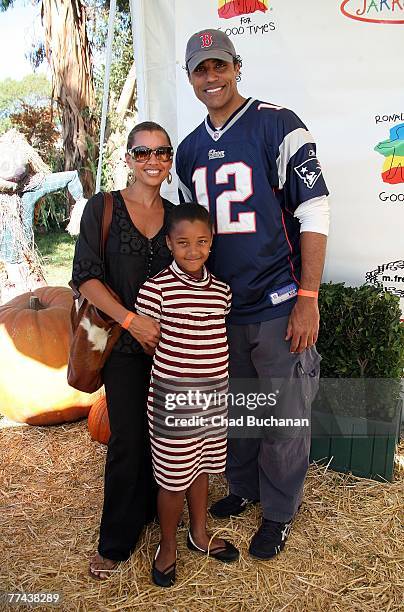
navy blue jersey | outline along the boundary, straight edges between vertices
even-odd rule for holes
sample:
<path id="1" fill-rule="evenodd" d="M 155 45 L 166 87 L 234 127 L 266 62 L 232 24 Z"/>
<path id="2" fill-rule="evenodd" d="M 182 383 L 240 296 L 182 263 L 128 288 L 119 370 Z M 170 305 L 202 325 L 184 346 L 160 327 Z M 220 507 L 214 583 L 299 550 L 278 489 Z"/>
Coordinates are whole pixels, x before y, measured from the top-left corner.
<path id="1" fill-rule="evenodd" d="M 208 209 L 215 223 L 215 236 L 208 266 L 217 277 L 230 285 L 233 295 L 233 304 L 229 321 L 236 324 L 260 322 L 289 314 L 293 306 L 300 277 L 300 223 L 293 215 L 299 205 L 320 196 L 328 195 L 312 136 L 298 117 L 290 110 L 249 98 L 227 121 L 220 129 L 215 129 L 208 117 L 179 146 L 176 157 L 176 167 L 178 175 L 181 201 L 197 201 Z"/>

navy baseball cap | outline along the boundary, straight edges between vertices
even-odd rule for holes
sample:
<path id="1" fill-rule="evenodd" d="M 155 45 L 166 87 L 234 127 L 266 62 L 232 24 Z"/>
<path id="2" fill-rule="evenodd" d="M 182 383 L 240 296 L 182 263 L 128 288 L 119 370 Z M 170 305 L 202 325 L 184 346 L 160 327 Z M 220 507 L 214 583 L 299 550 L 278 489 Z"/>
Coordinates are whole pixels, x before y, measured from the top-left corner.
<path id="1" fill-rule="evenodd" d="M 191 72 L 202 62 L 208 59 L 219 59 L 228 62 L 232 62 L 236 56 L 236 52 L 233 44 L 230 39 L 223 31 L 214 29 L 206 29 L 192 35 L 188 41 L 186 48 L 185 59 L 187 69 Z"/>

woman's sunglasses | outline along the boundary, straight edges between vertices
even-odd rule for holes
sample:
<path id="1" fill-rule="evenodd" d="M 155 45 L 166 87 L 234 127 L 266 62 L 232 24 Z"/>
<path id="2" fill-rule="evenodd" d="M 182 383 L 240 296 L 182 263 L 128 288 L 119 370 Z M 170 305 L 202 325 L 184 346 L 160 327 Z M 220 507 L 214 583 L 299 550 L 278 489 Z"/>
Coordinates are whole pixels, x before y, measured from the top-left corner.
<path id="1" fill-rule="evenodd" d="M 152 153 L 154 153 L 157 160 L 161 162 L 166 162 L 172 160 L 174 152 L 172 146 L 162 146 L 152 149 L 148 147 L 144 146 L 138 146 L 128 149 L 128 154 L 133 158 L 135 162 L 144 162 L 148 161 L 151 157 Z"/>

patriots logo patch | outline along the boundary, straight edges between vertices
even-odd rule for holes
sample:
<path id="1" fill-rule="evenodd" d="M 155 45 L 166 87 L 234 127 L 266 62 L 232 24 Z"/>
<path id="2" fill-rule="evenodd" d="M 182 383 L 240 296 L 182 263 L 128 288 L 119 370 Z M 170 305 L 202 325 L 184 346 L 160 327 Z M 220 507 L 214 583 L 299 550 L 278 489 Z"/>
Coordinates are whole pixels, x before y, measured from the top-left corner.
<path id="1" fill-rule="evenodd" d="M 320 176 L 321 176 L 322 172 L 321 166 L 317 158 L 313 157 L 306 160 L 298 166 L 295 167 L 294 170 L 300 178 L 305 184 L 309 189 L 312 189 Z"/>

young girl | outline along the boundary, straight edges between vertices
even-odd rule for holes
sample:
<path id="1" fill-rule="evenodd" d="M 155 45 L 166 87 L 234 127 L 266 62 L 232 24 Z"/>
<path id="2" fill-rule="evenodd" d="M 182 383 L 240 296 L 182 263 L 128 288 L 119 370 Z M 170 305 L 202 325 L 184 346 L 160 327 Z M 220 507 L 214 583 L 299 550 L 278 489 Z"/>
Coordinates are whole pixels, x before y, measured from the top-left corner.
<path id="1" fill-rule="evenodd" d="M 233 545 L 225 540 L 214 538 L 211 544 L 206 528 L 208 489 L 208 474 L 224 472 L 226 460 L 226 403 L 223 399 L 227 386 L 228 351 L 224 316 L 230 311 L 231 295 L 229 287 L 209 273 L 204 265 L 209 255 L 212 239 L 212 223 L 206 209 L 198 204 L 186 203 L 174 207 L 170 214 L 167 230 L 167 244 L 175 260 L 170 266 L 145 283 L 140 289 L 136 304 L 137 313 L 153 317 L 161 323 L 161 338 L 154 355 L 148 402 L 148 415 L 154 474 L 160 488 L 158 496 L 158 510 L 161 532 L 161 540 L 154 559 L 152 577 L 154 584 L 166 587 L 174 585 L 176 560 L 176 533 L 186 495 L 190 518 L 190 528 L 187 539 L 188 549 L 228 562 L 238 560 L 239 552 Z"/>

